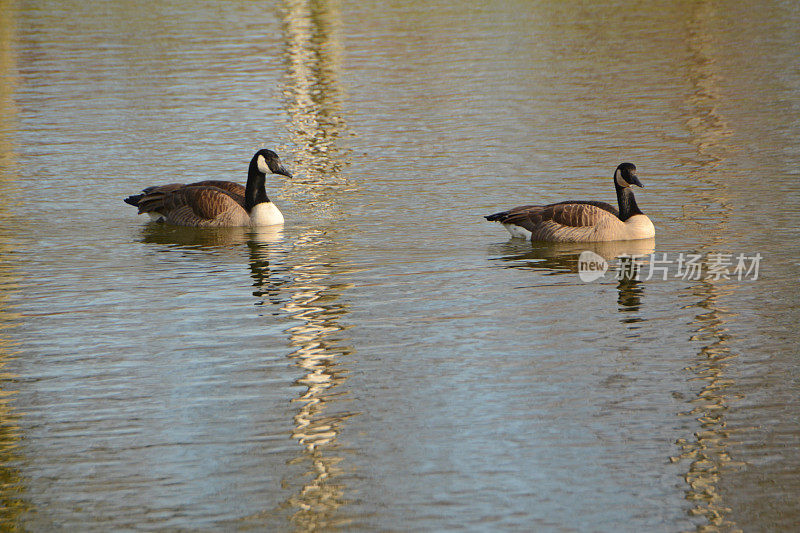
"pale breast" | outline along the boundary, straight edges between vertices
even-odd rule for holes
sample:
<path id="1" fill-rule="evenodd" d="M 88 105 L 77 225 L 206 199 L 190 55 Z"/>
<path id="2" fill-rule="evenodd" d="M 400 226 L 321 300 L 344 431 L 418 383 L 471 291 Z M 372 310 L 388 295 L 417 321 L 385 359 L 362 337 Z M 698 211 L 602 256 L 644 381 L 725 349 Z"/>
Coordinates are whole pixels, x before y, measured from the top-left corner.
<path id="1" fill-rule="evenodd" d="M 271 202 L 264 202 L 256 205 L 251 209 L 249 224 L 251 226 L 266 226 L 282 224 L 284 223 L 284 218 L 282 214 L 275 204 Z"/>
<path id="2" fill-rule="evenodd" d="M 628 219 L 625 223 L 627 230 L 628 239 L 640 239 L 651 238 L 655 236 L 655 229 L 651 220 L 646 215 L 634 215 Z"/>
<path id="3" fill-rule="evenodd" d="M 599 241 L 630 240 L 652 238 L 655 234 L 654 226 L 648 217 L 644 215 L 634 215 L 624 222 L 615 217 L 604 220 L 594 228 L 594 240 Z"/>

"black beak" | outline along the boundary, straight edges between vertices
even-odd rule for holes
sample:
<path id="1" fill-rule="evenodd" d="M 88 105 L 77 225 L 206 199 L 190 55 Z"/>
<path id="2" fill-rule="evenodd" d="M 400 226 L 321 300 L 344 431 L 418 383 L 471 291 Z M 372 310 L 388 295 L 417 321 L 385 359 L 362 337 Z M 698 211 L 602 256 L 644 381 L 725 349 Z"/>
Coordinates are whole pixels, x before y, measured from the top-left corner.
<path id="1" fill-rule="evenodd" d="M 278 164 L 277 168 L 273 169 L 273 173 L 283 175 L 289 178 L 293 177 L 291 173 L 282 165 Z"/>
<path id="2" fill-rule="evenodd" d="M 645 188 L 644 187 L 636 175 L 631 175 L 629 180 L 628 180 L 630 184 L 635 185 L 636 185 L 641 188 Z"/>

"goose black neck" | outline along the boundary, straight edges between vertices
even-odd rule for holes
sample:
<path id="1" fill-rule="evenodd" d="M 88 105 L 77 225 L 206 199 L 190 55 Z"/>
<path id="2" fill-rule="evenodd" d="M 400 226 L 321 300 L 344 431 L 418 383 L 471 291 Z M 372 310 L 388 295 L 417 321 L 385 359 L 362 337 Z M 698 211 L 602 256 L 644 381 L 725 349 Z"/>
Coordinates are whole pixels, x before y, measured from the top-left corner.
<path id="1" fill-rule="evenodd" d="M 622 187 L 615 183 L 616 192 L 619 206 L 619 218 L 623 221 L 625 221 L 632 216 L 639 214 L 643 214 L 641 210 L 639 209 L 635 199 L 634 194 L 630 187 Z"/>
<path id="2" fill-rule="evenodd" d="M 265 174 L 259 171 L 256 160 L 254 158 L 250 164 L 248 172 L 248 179 L 246 184 L 245 197 L 245 208 L 249 213 L 255 205 L 269 201 L 265 188 Z"/>

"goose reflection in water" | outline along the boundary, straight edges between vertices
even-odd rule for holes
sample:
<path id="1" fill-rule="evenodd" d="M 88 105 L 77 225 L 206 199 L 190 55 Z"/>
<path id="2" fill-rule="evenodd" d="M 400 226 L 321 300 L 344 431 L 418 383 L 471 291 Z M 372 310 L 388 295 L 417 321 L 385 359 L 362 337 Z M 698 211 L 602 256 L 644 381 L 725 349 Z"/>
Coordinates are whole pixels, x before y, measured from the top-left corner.
<path id="1" fill-rule="evenodd" d="M 531 243 L 526 241 L 512 240 L 505 243 L 493 246 L 491 250 L 496 256 L 493 260 L 508 262 L 507 268 L 518 268 L 539 271 L 546 275 L 559 275 L 579 272 L 579 259 L 581 252 L 590 251 L 600 256 L 610 264 L 619 258 L 646 256 L 654 252 L 655 248 L 655 239 L 641 239 L 630 241 L 617 241 L 586 243 L 555 243 L 537 242 Z M 606 280 L 610 277 L 612 273 L 606 273 Z"/>
<path id="2" fill-rule="evenodd" d="M 635 324 L 643 321 L 642 317 L 638 315 L 641 305 L 644 292 L 644 286 L 640 278 L 639 271 L 640 265 L 638 265 L 635 256 L 619 257 L 619 272 L 617 288 L 618 292 L 618 310 L 622 313 L 626 314 L 619 320 L 623 323 L 626 324 L 632 329 L 636 328 Z"/>
<path id="3" fill-rule="evenodd" d="M 285 256 L 292 244 L 286 240 L 283 225 L 254 228 L 240 227 L 214 228 L 198 228 L 177 226 L 154 222 L 142 226 L 141 242 L 166 246 L 158 249 L 155 253 L 163 253 L 167 251 L 180 251 L 197 259 L 199 253 L 208 253 L 212 261 L 207 268 L 217 268 L 220 263 L 242 263 L 243 250 L 248 250 L 249 262 L 254 289 L 253 295 L 260 298 L 268 297 L 272 304 L 279 305 L 281 301 L 280 287 L 286 283 L 285 268 L 276 267 L 276 260 Z M 255 305 L 264 305 L 261 300 Z"/>
<path id="4" fill-rule="evenodd" d="M 644 286 L 639 275 L 642 257 L 651 255 L 655 249 L 655 239 L 643 239 L 631 241 L 618 241 L 587 243 L 554 243 L 510 241 L 496 247 L 496 253 L 500 256 L 493 259 L 509 263 L 507 268 L 529 269 L 547 275 L 579 274 L 579 259 L 582 252 L 590 251 L 601 257 L 611 266 L 616 262 L 618 272 L 608 271 L 603 279 L 617 279 L 618 309 L 623 314 L 620 321 L 631 329 L 635 329 L 637 324 L 643 320 L 639 314 L 644 293 Z"/>
<path id="5" fill-rule="evenodd" d="M 176 226 L 154 222 L 142 226 L 141 241 L 146 243 L 166 245 L 174 247 L 195 248 L 216 247 L 234 250 L 245 244 L 274 244 L 282 241 L 284 234 L 283 225 L 261 227 L 257 228 L 241 227 L 213 228 L 199 228 Z"/>

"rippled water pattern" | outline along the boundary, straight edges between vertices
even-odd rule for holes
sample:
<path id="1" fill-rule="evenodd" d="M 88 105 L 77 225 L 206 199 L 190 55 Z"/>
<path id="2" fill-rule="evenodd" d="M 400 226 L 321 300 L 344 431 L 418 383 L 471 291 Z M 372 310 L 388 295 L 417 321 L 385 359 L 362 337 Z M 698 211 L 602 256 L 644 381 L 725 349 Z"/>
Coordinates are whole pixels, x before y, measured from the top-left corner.
<path id="1" fill-rule="evenodd" d="M 0 2 L 0 527 L 5 530 L 144 530 L 583 531 L 792 530 L 799 522 L 798 278 L 800 267 L 800 77 L 797 60 L 800 13 L 793 2 L 381 2 L 176 2 Z M 267 190 L 288 218 L 283 228 L 199 231 L 148 224 L 120 199 L 150 184 L 206 179 L 245 180 L 248 160 L 261 145 L 277 150 L 296 177 L 270 176 Z M 577 199 L 613 200 L 612 169 L 627 159 L 636 163 L 644 186 L 636 199 L 658 228 L 655 243 L 551 247 L 515 240 L 481 216 L 521 204 Z M 604 278 L 587 284 L 578 277 L 578 254 L 587 248 L 624 267 L 624 254 L 762 254 L 758 280 Z"/>

